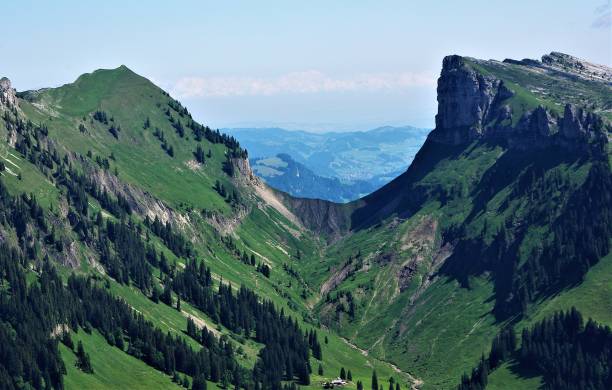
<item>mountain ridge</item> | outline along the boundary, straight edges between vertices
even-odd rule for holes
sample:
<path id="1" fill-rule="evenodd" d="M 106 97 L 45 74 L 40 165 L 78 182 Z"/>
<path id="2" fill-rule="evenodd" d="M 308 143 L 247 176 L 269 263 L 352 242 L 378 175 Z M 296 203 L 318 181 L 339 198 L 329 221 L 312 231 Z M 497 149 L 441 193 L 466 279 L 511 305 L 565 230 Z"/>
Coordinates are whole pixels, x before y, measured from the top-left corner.
<path id="1" fill-rule="evenodd" d="M 485 367 L 482 358 L 509 329 L 516 334 L 573 307 L 604 325 L 612 324 L 609 308 L 611 267 L 612 181 L 610 162 L 609 84 L 529 63 L 485 61 L 453 56 L 445 58 L 439 82 L 439 121 L 405 172 L 375 193 L 347 204 L 296 198 L 269 187 L 253 174 L 246 151 L 235 139 L 194 121 L 187 109 L 155 85 L 122 69 L 90 73 L 74 85 L 17 94 L 5 79 L 0 83 L 2 158 L 0 244 L 12 249 L 0 251 L 3 268 L 2 338 L 12 326 L 21 342 L 31 341 L 20 331 L 25 328 L 40 341 L 27 348 L 44 348 L 54 365 L 37 367 L 44 383 L 62 383 L 61 361 L 77 361 L 77 368 L 69 370 L 65 387 L 76 388 L 126 375 L 100 363 L 119 355 L 155 374 L 154 383 L 209 382 L 246 387 L 278 388 L 298 384 L 311 389 L 348 368 L 353 378 L 370 384 L 374 368 L 381 379 L 392 376 L 406 388 L 457 388 L 462 373 L 490 369 L 489 384 L 510 387 L 529 382 L 533 387 L 550 384 L 550 370 L 539 366 L 528 382 L 520 370 L 511 370 L 506 364 L 522 364 L 512 355 Z M 80 340 L 95 358 L 92 373 L 84 353 L 69 346 L 71 337 Z M 35 370 L 1 380 L 36 383 Z M 144 335 L 157 334 L 162 342 L 143 343 L 132 324 L 132 317 Z M 2 345 L 28 367 L 31 363 L 11 341 Z M 32 326 L 40 312 L 30 302 L 43 302 L 51 312 Z M 20 307 L 29 317 L 16 323 L 10 307 Z M 294 343 L 276 338 L 278 328 L 292 335 Z M 42 291 L 54 292 L 53 299 L 71 304 L 55 306 Z M 123 324 L 112 315 L 99 316 L 94 309 L 121 314 Z M 197 364 L 184 365 L 185 360 L 172 360 L 171 350 Z M 51 337 L 63 332 L 61 348 Z M 212 360 L 223 362 L 222 367 L 210 366 Z M 203 350 L 215 359 L 194 354 Z M 154 345 L 152 354 L 141 348 Z M 101 339 L 107 348 L 95 348 Z"/>

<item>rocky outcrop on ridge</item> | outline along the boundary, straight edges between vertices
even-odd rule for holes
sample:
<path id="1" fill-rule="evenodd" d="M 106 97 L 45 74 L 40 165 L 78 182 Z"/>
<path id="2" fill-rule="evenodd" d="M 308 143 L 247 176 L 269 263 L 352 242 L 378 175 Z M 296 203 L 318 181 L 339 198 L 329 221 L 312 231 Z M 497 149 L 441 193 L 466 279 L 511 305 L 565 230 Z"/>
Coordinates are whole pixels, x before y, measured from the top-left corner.
<path id="1" fill-rule="evenodd" d="M 15 107 L 17 104 L 16 90 L 12 88 L 11 83 L 9 79 L 5 77 L 0 78 L 0 106 L 3 106 L 9 108 Z"/>
<path id="2" fill-rule="evenodd" d="M 526 107 L 524 102 L 513 104 L 512 100 L 518 92 L 509 87 L 504 79 L 479 67 L 479 61 L 453 55 L 444 59 L 441 75 L 438 81 L 438 113 L 436 117 L 436 127 L 430 136 L 434 141 L 456 145 L 468 143 L 478 139 L 492 139 L 505 142 L 510 146 L 523 149 L 545 147 L 555 144 L 572 148 L 583 148 L 589 144 L 607 141 L 606 133 L 610 132 L 612 128 L 601 116 L 586 108 L 567 103 L 562 113 L 543 104 L 533 104 L 533 107 Z M 501 68 L 507 64 L 498 63 Z M 522 65 L 528 64 L 523 61 Z M 531 99 L 537 102 L 536 98 Z"/>

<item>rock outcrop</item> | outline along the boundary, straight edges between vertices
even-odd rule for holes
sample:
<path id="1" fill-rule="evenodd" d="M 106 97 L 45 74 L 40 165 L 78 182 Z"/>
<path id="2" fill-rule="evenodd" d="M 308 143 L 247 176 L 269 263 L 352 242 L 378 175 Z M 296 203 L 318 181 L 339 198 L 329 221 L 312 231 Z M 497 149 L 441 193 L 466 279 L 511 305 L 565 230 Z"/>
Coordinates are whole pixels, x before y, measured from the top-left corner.
<path id="1" fill-rule="evenodd" d="M 5 77 L 0 78 L 0 106 L 3 106 L 9 108 L 15 107 L 17 104 L 16 90 L 12 88 L 11 83 L 9 79 Z"/>
<path id="2" fill-rule="evenodd" d="M 335 241 L 348 231 L 350 227 L 350 215 L 347 211 L 347 208 L 340 204 L 318 199 L 309 199 L 295 198 L 288 195 L 283 195 L 283 202 L 299 219 L 302 225 L 315 232 L 325 235 L 330 242 Z"/>
<path id="3" fill-rule="evenodd" d="M 436 117 L 436 127 L 430 136 L 433 141 L 456 145 L 465 144 L 478 139 L 494 140 L 503 142 L 512 147 L 523 149 L 548 147 L 553 144 L 571 148 L 585 148 L 588 144 L 598 140 L 605 142 L 607 138 L 605 133 L 610 131 L 611 126 L 598 115 L 584 108 L 566 104 L 563 115 L 558 114 L 543 105 L 525 107 L 524 103 L 512 105 L 511 101 L 515 94 L 502 79 L 493 74 L 480 69 L 475 60 L 453 55 L 444 58 L 442 71 L 438 83 L 438 113 Z M 515 106 L 520 106 L 521 112 L 512 111 Z"/>
<path id="4" fill-rule="evenodd" d="M 549 67 L 578 74 L 582 77 L 604 80 L 608 82 L 612 82 L 612 69 L 603 65 L 595 64 L 570 55 L 558 52 L 552 52 L 549 54 L 542 56 L 542 64 Z"/>
<path id="5" fill-rule="evenodd" d="M 480 73 L 466 63 L 463 57 L 454 55 L 444 58 L 442 71 L 437 86 L 438 113 L 435 118 L 436 124 L 436 131 L 435 138 L 441 141 L 459 144 L 487 135 L 486 123 L 494 117 L 510 115 L 508 109 L 502 106 L 503 101 L 513 95 L 501 80 Z"/>

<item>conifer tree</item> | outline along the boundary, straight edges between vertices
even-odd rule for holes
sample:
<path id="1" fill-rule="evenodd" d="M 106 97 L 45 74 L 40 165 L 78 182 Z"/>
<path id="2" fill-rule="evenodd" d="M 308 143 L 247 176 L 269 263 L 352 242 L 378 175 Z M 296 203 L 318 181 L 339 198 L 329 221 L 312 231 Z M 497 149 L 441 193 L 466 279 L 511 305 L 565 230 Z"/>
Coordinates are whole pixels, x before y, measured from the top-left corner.
<path id="1" fill-rule="evenodd" d="M 86 373 L 90 373 L 90 374 L 94 372 L 91 364 L 89 355 L 85 351 L 82 342 L 79 340 L 77 348 L 77 352 L 76 354 L 77 358 L 76 365 L 79 369 Z"/>

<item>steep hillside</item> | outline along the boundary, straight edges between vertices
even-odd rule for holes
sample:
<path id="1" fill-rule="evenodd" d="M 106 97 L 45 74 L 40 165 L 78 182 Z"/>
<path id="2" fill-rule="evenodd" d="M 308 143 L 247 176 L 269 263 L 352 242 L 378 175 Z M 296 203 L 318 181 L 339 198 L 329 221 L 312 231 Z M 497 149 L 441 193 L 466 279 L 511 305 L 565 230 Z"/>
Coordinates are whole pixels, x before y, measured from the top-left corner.
<path id="1" fill-rule="evenodd" d="M 318 327 L 309 302 L 314 293 L 295 270 L 301 259 L 318 254 L 319 241 L 250 170 L 246 151 L 233 139 L 194 121 L 185 107 L 144 78 L 123 66 L 110 70 L 97 70 L 59 88 L 15 93 L 7 78 L 0 82 L 1 189 L 2 211 L 0 236 L 3 283 L 0 337 L 5 341 L 1 356 L 15 356 L 1 376 L 3 387 L 25 382 L 38 386 L 77 388 L 133 387 L 138 379 L 143 387 L 174 387 L 178 384 L 199 386 L 203 381 L 270 388 L 311 383 L 336 376 L 345 366 L 356 380 L 369 380 L 373 370 L 407 384 L 410 379 L 406 373 L 396 373 L 391 365 L 363 355 L 334 334 Z M 116 361 L 141 372 L 134 377 L 111 363 Z M 48 356 L 47 364 L 36 364 L 26 352 Z M 86 348 L 83 354 L 77 347 L 77 340 Z"/>
<path id="2" fill-rule="evenodd" d="M 436 126 L 406 172 L 379 191 L 351 204 L 350 222 L 334 213 L 331 220 L 317 224 L 332 227 L 344 220 L 343 238 L 327 248 L 324 262 L 303 267 L 307 282 L 321 287 L 321 299 L 316 308 L 322 321 L 373 355 L 386 359 L 424 380 L 425 387 L 450 388 L 458 384 L 461 373 L 471 371 L 501 327 L 512 326 L 518 331 L 534 319 L 550 313 L 550 305 L 561 311 L 574 306 L 603 324 L 611 325 L 607 311 L 593 308 L 608 306 L 612 291 L 606 286 L 600 295 L 586 292 L 598 266 L 606 268 L 610 253 L 612 199 L 609 142 L 612 127 L 606 118 L 612 107 L 612 89 L 609 76 L 578 73 L 545 57 L 543 61 L 484 61 L 451 55 L 445 59 L 438 83 L 438 112 Z M 293 209 L 299 214 L 316 206 L 300 205 Z M 319 205 L 316 210 L 327 210 L 334 206 Z"/>

